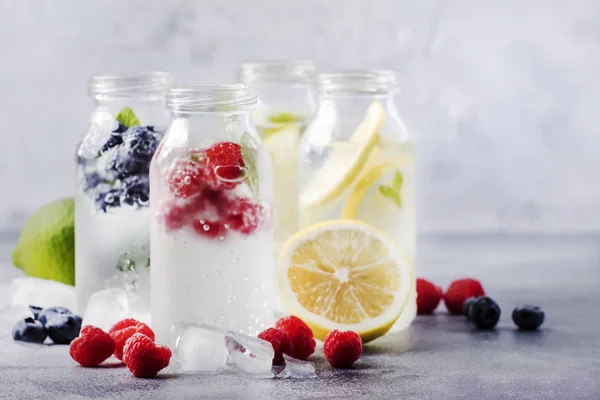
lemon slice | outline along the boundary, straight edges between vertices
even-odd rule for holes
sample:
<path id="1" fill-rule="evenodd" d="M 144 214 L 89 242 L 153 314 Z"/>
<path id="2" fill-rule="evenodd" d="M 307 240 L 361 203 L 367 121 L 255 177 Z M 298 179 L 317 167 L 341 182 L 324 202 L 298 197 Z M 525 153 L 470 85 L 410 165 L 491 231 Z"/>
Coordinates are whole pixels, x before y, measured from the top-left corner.
<path id="1" fill-rule="evenodd" d="M 391 162 L 384 162 L 368 170 L 362 175 L 352 191 L 344 206 L 342 213 L 342 219 L 356 219 L 360 209 L 361 205 L 367 194 L 367 193 L 376 182 L 395 168 L 395 163 Z"/>
<path id="2" fill-rule="evenodd" d="M 365 118 L 359 125 L 347 143 L 333 144 L 329 156 L 320 169 L 314 173 L 314 177 L 308 184 L 300 196 L 301 207 L 310 207 L 322 205 L 329 202 L 337 197 L 349 186 L 355 181 L 366 162 L 370 153 L 377 143 L 379 138 L 379 132 L 385 120 L 385 112 L 381 104 L 376 101 L 370 105 Z"/>
<path id="3" fill-rule="evenodd" d="M 301 318 L 312 328 L 316 338 L 323 340 L 332 329 L 356 331 L 366 343 L 386 333 L 402 313 L 407 303 L 414 280 L 412 270 L 391 237 L 371 226 L 358 221 L 334 220 L 314 225 L 298 233 L 287 242 L 280 255 L 278 266 L 278 282 L 281 298 L 287 311 Z"/>

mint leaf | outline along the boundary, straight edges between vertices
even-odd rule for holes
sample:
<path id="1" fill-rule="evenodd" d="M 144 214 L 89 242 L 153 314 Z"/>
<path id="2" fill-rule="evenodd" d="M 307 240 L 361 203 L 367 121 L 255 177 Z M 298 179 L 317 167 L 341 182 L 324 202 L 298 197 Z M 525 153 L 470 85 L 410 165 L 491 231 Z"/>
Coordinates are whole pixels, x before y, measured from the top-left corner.
<path id="1" fill-rule="evenodd" d="M 242 156 L 245 166 L 246 174 L 245 179 L 250 189 L 254 195 L 258 196 L 259 192 L 259 182 L 256 164 L 256 157 L 257 153 L 256 148 L 256 143 L 252 136 L 246 131 L 242 136 L 240 142 Z"/>
<path id="2" fill-rule="evenodd" d="M 403 182 L 403 176 L 399 170 L 396 170 L 396 172 L 393 180 L 392 187 L 398 191 L 400 190 Z"/>
<path id="3" fill-rule="evenodd" d="M 284 113 L 276 114 L 272 115 L 268 118 L 271 123 L 283 124 L 302 121 L 303 117 L 300 115 L 287 112 L 282 112 Z"/>
<path id="4" fill-rule="evenodd" d="M 135 126 L 139 126 L 140 125 L 140 121 L 139 120 L 135 115 L 133 111 L 130 107 L 125 107 L 117 114 L 116 119 L 119 122 L 128 128 Z"/>
<path id="5" fill-rule="evenodd" d="M 389 199 L 394 201 L 398 206 L 399 207 L 401 207 L 402 203 L 399 191 L 392 187 L 384 185 L 380 185 L 379 188 L 380 193 L 385 197 Z"/>

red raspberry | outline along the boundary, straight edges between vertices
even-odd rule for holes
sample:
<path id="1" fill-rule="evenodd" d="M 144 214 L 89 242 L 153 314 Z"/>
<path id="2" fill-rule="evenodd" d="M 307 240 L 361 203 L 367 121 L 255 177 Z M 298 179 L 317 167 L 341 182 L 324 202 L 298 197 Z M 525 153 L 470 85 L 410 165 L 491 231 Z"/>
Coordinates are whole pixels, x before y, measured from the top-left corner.
<path id="1" fill-rule="evenodd" d="M 197 210 L 201 216 L 207 219 L 219 219 L 226 209 L 228 200 L 226 192 L 214 190 L 205 187 L 197 199 L 194 200 L 195 205 Z"/>
<path id="2" fill-rule="evenodd" d="M 179 159 L 174 162 L 166 178 L 167 184 L 171 192 L 177 197 L 184 198 L 188 198 L 199 193 L 203 187 L 201 179 L 202 173 L 202 165 L 199 158 L 188 158 L 186 159 Z"/>
<path id="3" fill-rule="evenodd" d="M 468 278 L 452 281 L 445 294 L 444 299 L 446 307 L 451 314 L 462 314 L 464 302 L 469 298 L 475 296 L 484 296 L 485 292 L 480 282 L 474 279 Z"/>
<path id="4" fill-rule="evenodd" d="M 136 320 L 132 318 L 128 318 L 121 320 L 116 323 L 112 326 L 108 332 L 110 334 L 111 334 L 116 331 L 121 330 L 128 327 L 136 325 L 139 321 Z"/>
<path id="5" fill-rule="evenodd" d="M 204 182 L 213 189 L 225 189 L 230 190 L 243 181 L 244 171 L 244 163 L 240 145 L 232 142 L 220 142 L 206 150 L 204 154 L 205 159 L 204 166 Z"/>
<path id="6" fill-rule="evenodd" d="M 362 339 L 355 331 L 344 331 L 332 330 L 326 337 L 324 343 L 324 352 L 325 356 L 333 368 L 350 368 L 355 361 L 359 358 L 362 352 Z"/>
<path id="7" fill-rule="evenodd" d="M 158 346 L 147 336 L 141 333 L 136 333 L 127 340 L 123 349 L 123 361 L 135 377 L 153 377 L 161 370 L 168 366 L 172 354 L 170 349 L 164 346 Z"/>
<path id="8" fill-rule="evenodd" d="M 429 314 L 433 312 L 437 307 L 440 301 L 443 296 L 443 292 L 441 288 L 426 280 L 422 278 L 417 278 L 416 285 L 417 297 L 416 301 L 417 305 L 417 314 Z"/>
<path id="9" fill-rule="evenodd" d="M 265 208 L 261 205 L 251 200 L 243 198 L 237 198 L 228 203 L 228 216 L 226 221 L 230 228 L 247 235 L 251 234 L 261 226 L 266 216 Z"/>
<path id="10" fill-rule="evenodd" d="M 227 230 L 222 222 L 218 221 L 212 221 L 201 219 L 195 220 L 192 224 L 194 230 L 200 235 L 210 238 L 222 237 L 226 235 Z"/>
<path id="11" fill-rule="evenodd" d="M 316 344 L 312 330 L 300 318 L 293 316 L 282 318 L 276 322 L 275 327 L 276 328 L 281 330 L 287 334 L 291 343 L 291 352 L 287 354 L 297 359 L 305 360 L 314 353 Z"/>
<path id="12" fill-rule="evenodd" d="M 274 328 L 270 328 L 258 334 L 258 338 L 265 340 L 271 343 L 275 352 L 273 360 L 273 365 L 281 365 L 284 361 L 283 357 L 283 353 L 288 354 L 291 352 L 291 343 L 289 338 L 287 334 L 283 331 L 279 329 Z"/>
<path id="13" fill-rule="evenodd" d="M 153 342 L 155 338 L 154 332 L 145 324 L 135 320 L 136 319 L 126 319 L 119 322 L 113 326 L 109 332 L 115 343 L 114 355 L 117 359 L 122 360 L 123 354 L 123 348 L 127 340 L 136 333 L 141 333 L 149 337 Z M 132 324 L 128 326 L 124 325 L 127 323 Z M 119 330 L 120 326 L 126 326 Z"/>
<path id="14" fill-rule="evenodd" d="M 113 354 L 115 344 L 112 338 L 105 332 L 100 329 L 90 325 L 82 327 L 80 335 L 71 342 L 69 352 L 72 358 L 83 367 L 93 367 L 99 365 Z"/>

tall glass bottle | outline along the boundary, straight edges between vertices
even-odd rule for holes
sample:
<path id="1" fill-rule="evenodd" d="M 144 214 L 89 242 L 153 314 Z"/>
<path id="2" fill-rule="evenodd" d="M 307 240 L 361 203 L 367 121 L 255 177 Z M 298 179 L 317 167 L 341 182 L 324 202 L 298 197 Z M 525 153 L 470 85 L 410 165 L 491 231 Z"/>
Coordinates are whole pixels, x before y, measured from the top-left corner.
<path id="1" fill-rule="evenodd" d="M 124 288 L 128 293 L 132 311 L 143 314 L 137 316 L 142 319 L 149 314 L 149 180 L 148 176 L 150 161 L 166 127 L 167 115 L 164 109 L 164 98 L 173 78 L 167 73 L 154 72 L 130 76 L 95 76 L 90 79 L 89 88 L 95 107 L 89 122 L 88 130 L 76 150 L 75 232 L 76 250 L 76 285 L 78 312 L 83 313 L 88 299 L 92 293 L 107 288 Z"/>
<path id="2" fill-rule="evenodd" d="M 299 224 L 302 229 L 323 221 L 339 219 L 359 220 L 377 228 L 393 238 L 413 270 L 413 280 L 416 257 L 416 223 L 414 177 L 414 159 L 413 142 L 400 117 L 394 102 L 397 91 L 397 77 L 394 72 L 385 70 L 362 70 L 318 75 L 319 105 L 316 115 L 304 132 L 300 154 L 300 179 Z M 393 329 L 399 330 L 407 327 L 416 316 L 416 282 L 412 282 L 412 288 L 405 306 Z"/>
<path id="3" fill-rule="evenodd" d="M 298 210 L 297 206 L 298 190 L 298 151 L 302 133 L 307 123 L 314 113 L 316 104 L 316 67 L 312 61 L 273 61 L 267 62 L 245 63 L 239 66 L 239 81 L 257 90 L 258 104 L 253 113 L 253 121 L 273 161 L 275 185 L 274 198 L 274 218 L 275 250 L 277 254 L 282 246 L 297 229 Z"/>
<path id="4" fill-rule="evenodd" d="M 158 341 L 173 344 L 172 332 L 179 326 L 190 324 L 205 324 L 255 334 L 269 326 L 273 317 L 275 269 L 273 255 L 273 231 L 271 219 L 273 190 L 273 174 L 271 160 L 251 121 L 250 111 L 256 102 L 255 92 L 243 85 L 206 86 L 172 88 L 167 95 L 167 107 L 173 116 L 165 136 L 153 158 L 150 172 L 151 240 L 152 325 Z"/>

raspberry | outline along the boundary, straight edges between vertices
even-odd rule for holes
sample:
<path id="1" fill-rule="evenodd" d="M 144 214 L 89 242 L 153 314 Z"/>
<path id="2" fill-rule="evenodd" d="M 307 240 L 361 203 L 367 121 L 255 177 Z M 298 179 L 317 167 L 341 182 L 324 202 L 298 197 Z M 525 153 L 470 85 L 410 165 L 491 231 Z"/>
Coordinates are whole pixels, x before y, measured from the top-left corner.
<path id="1" fill-rule="evenodd" d="M 105 332 L 100 329 L 90 325 L 87 325 L 81 330 L 80 335 L 71 342 L 69 352 L 72 358 L 83 367 L 93 367 L 99 365 L 113 354 L 115 344 L 112 338 Z"/>
<path id="2" fill-rule="evenodd" d="M 177 197 L 184 198 L 188 198 L 199 193 L 202 188 L 201 175 L 202 177 L 202 166 L 198 158 L 191 158 L 189 159 L 179 159 L 175 161 L 166 178 L 167 184 L 171 192 Z"/>
<path id="3" fill-rule="evenodd" d="M 429 314 L 433 312 L 437 307 L 443 295 L 443 292 L 441 288 L 426 280 L 421 278 L 417 278 L 416 285 L 417 297 L 416 301 L 417 305 L 417 314 Z"/>
<path id="4" fill-rule="evenodd" d="M 139 322 L 134 319 L 126 319 L 117 323 L 109 332 L 115 343 L 114 355 L 117 359 L 122 360 L 123 354 L 123 348 L 127 340 L 136 333 L 141 333 L 147 336 L 154 341 L 155 337 L 154 333 L 146 324 Z M 126 326 L 122 329 L 118 329 L 120 326 Z M 132 324 L 128 326 L 124 325 L 127 323 Z"/>
<path id="5" fill-rule="evenodd" d="M 158 346 L 147 336 L 141 333 L 136 333 L 127 340 L 123 349 L 123 361 L 131 372 L 136 377 L 153 377 L 161 370 L 168 366 L 172 354 L 170 349 L 164 346 Z"/>
<path id="6" fill-rule="evenodd" d="M 265 208 L 261 205 L 253 201 L 243 198 L 236 198 L 228 204 L 227 214 L 228 212 L 227 224 L 233 229 L 247 235 L 250 235 L 260 227 L 265 217 L 266 213 Z"/>
<path id="7" fill-rule="evenodd" d="M 275 323 L 275 328 L 281 330 L 287 334 L 291 343 L 291 352 L 287 354 L 297 359 L 305 360 L 314 353 L 316 344 L 312 330 L 300 318 L 293 316 L 282 318 Z"/>
<path id="8" fill-rule="evenodd" d="M 128 318 L 121 320 L 116 323 L 112 326 L 108 332 L 110 334 L 114 333 L 113 332 L 121 330 L 128 327 L 136 325 L 139 321 L 136 320 L 132 318 Z"/>
<path id="9" fill-rule="evenodd" d="M 448 288 L 444 297 L 445 304 L 449 312 L 453 314 L 461 314 L 463 309 L 464 302 L 469 298 L 475 296 L 484 296 L 485 292 L 480 282 L 474 279 L 468 278 L 453 281 Z"/>
<path id="10" fill-rule="evenodd" d="M 265 340 L 271 343 L 275 352 L 273 360 L 273 365 L 282 365 L 284 361 L 283 357 L 283 353 L 288 354 L 291 352 L 291 343 L 289 338 L 287 334 L 283 331 L 279 329 L 274 328 L 270 328 L 258 334 L 258 338 Z"/>
<path id="11" fill-rule="evenodd" d="M 213 189 L 225 189 L 230 190 L 243 181 L 244 171 L 244 163 L 240 145 L 232 142 L 220 142 L 206 150 L 204 154 L 205 158 L 204 169 L 204 182 Z"/>
<path id="12" fill-rule="evenodd" d="M 350 368 L 355 361 L 359 358 L 362 352 L 362 339 L 355 331 L 344 331 L 332 330 L 326 337 L 324 343 L 324 353 L 331 366 L 335 368 Z"/>
<path id="13" fill-rule="evenodd" d="M 224 224 L 219 221 L 212 221 L 201 219 L 193 221 L 192 225 L 194 229 L 198 234 L 210 238 L 223 237 L 227 234 L 227 230 L 224 225 Z"/>

